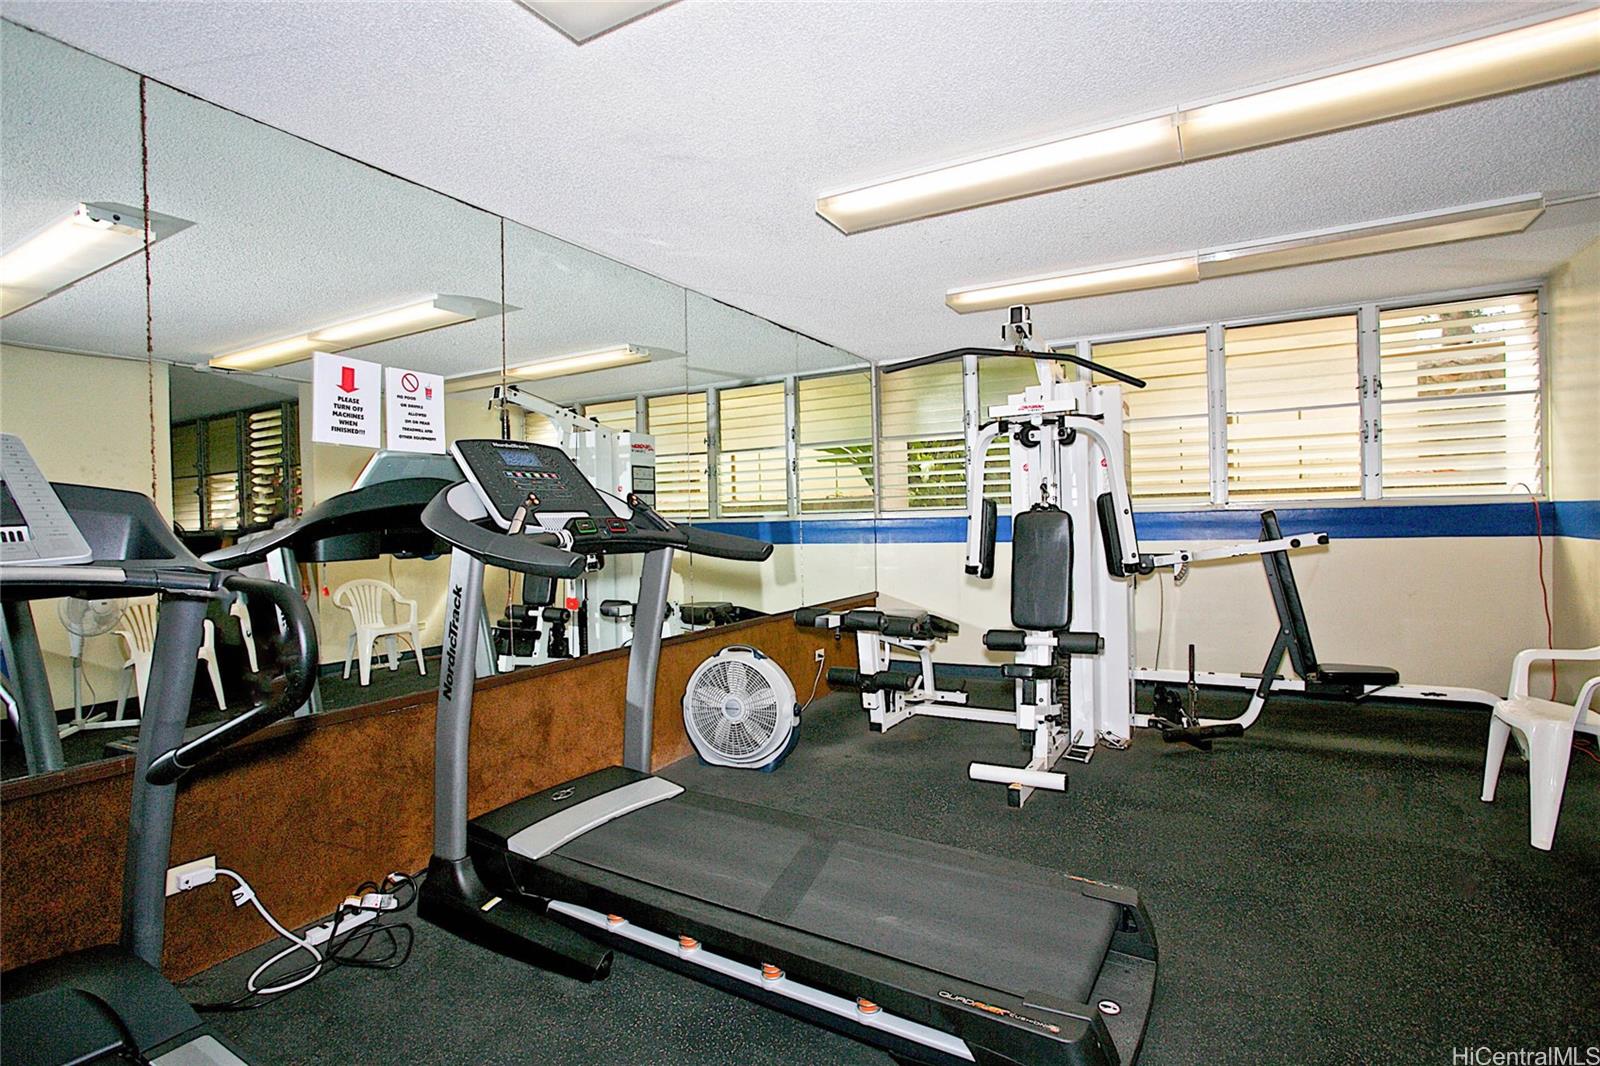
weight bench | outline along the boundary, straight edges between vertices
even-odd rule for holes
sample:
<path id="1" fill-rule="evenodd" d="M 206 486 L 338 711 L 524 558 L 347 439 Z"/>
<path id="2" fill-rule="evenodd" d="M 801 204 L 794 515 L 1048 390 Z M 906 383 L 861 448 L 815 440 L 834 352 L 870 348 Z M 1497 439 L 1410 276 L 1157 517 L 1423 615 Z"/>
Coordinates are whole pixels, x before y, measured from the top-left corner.
<path id="1" fill-rule="evenodd" d="M 838 635 L 855 634 L 859 669 L 836 667 L 827 672 L 829 687 L 858 691 L 869 716 L 871 731 L 882 732 L 917 714 L 977 720 L 1009 720 L 1009 714 L 968 707 L 966 692 L 940 689 L 934 677 L 933 648 L 960 631 L 957 623 L 930 613 L 896 614 L 866 608 L 838 613 L 816 608 L 802 608 L 794 614 L 799 627 L 834 630 Z M 891 668 L 895 648 L 918 656 L 919 671 L 912 673 Z"/>

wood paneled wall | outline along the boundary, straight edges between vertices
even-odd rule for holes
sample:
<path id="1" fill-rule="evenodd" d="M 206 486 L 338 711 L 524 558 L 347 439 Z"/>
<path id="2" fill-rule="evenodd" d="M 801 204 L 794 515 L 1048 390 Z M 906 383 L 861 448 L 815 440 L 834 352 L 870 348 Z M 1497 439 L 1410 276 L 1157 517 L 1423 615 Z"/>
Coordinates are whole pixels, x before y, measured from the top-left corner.
<path id="1" fill-rule="evenodd" d="M 174 864 L 209 855 L 246 877 L 281 921 L 295 927 L 326 915 L 357 884 L 395 870 L 413 873 L 424 868 L 431 851 L 434 691 L 276 725 L 180 788 L 171 853 Z M 132 759 L 123 758 L 5 784 L 0 795 L 0 965 L 5 969 L 117 939 Z M 479 682 L 475 699 L 470 780 L 471 813 L 492 809 L 522 795 L 620 761 L 627 652 L 618 650 Z M 716 650 L 734 643 L 755 645 L 784 667 L 804 699 L 816 670 L 814 651 L 826 648 L 828 665 L 855 665 L 854 644 L 818 630 L 801 630 L 784 614 L 678 637 L 665 643 L 660 661 L 653 758 L 657 768 L 693 753 L 682 724 L 681 697 L 691 671 Z M 234 909 L 221 882 L 168 899 L 164 968 L 177 980 L 273 938 L 251 908 Z M 838 602 L 838 607 L 870 604 L 871 596 Z"/>

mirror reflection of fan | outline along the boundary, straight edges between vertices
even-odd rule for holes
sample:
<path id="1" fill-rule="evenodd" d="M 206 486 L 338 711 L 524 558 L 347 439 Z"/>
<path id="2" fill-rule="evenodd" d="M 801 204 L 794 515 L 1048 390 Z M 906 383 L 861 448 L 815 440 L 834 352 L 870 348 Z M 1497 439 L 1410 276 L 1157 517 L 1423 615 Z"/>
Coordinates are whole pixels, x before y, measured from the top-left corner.
<path id="1" fill-rule="evenodd" d="M 86 639 L 111 632 L 117 625 L 126 606 L 125 599 L 92 599 L 64 598 L 58 605 L 58 616 L 68 633 L 72 660 L 73 718 L 60 727 L 60 736 L 66 737 L 82 730 L 138 726 L 138 720 L 126 720 L 119 717 L 109 718 L 105 712 L 85 715 L 82 697 L 83 673 L 83 647 Z"/>

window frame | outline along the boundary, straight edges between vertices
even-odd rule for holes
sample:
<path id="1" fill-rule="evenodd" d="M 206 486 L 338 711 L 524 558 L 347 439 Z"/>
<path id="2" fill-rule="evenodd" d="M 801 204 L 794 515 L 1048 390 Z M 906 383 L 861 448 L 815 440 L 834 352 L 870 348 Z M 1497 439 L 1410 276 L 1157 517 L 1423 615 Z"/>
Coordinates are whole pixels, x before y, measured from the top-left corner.
<path id="1" fill-rule="evenodd" d="M 301 443 L 299 436 L 299 400 L 287 399 L 276 403 L 267 403 L 170 423 L 168 429 L 169 446 L 173 431 L 191 427 L 195 430 L 195 464 L 192 470 L 180 472 L 174 465 L 170 471 L 175 494 L 178 481 L 195 478 L 201 524 L 185 533 L 239 536 L 267 528 L 280 518 L 274 517 L 263 526 L 249 523 L 250 495 L 249 435 L 248 422 L 250 416 L 269 411 L 278 411 L 283 434 L 282 467 L 284 498 L 280 501 L 291 518 L 297 513 L 295 502 L 303 487 L 296 471 L 302 468 Z M 233 419 L 238 470 L 232 471 L 211 471 L 209 424 L 226 419 Z M 237 505 L 237 524 L 231 528 L 211 523 L 211 503 L 209 486 L 211 478 L 231 473 L 234 477 Z"/>

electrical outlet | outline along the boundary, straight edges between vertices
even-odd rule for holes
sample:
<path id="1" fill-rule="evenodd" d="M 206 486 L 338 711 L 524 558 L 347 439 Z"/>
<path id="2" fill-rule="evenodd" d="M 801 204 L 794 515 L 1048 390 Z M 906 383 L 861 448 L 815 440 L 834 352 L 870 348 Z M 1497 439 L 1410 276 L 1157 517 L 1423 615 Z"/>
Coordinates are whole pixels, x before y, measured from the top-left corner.
<path id="1" fill-rule="evenodd" d="M 825 658 L 825 650 L 820 648 L 815 651 L 815 656 L 814 661 L 818 663 L 824 662 Z"/>
<path id="2" fill-rule="evenodd" d="M 216 857 L 212 855 L 170 868 L 166 875 L 166 895 L 171 896 L 214 881 L 216 877 Z"/>

